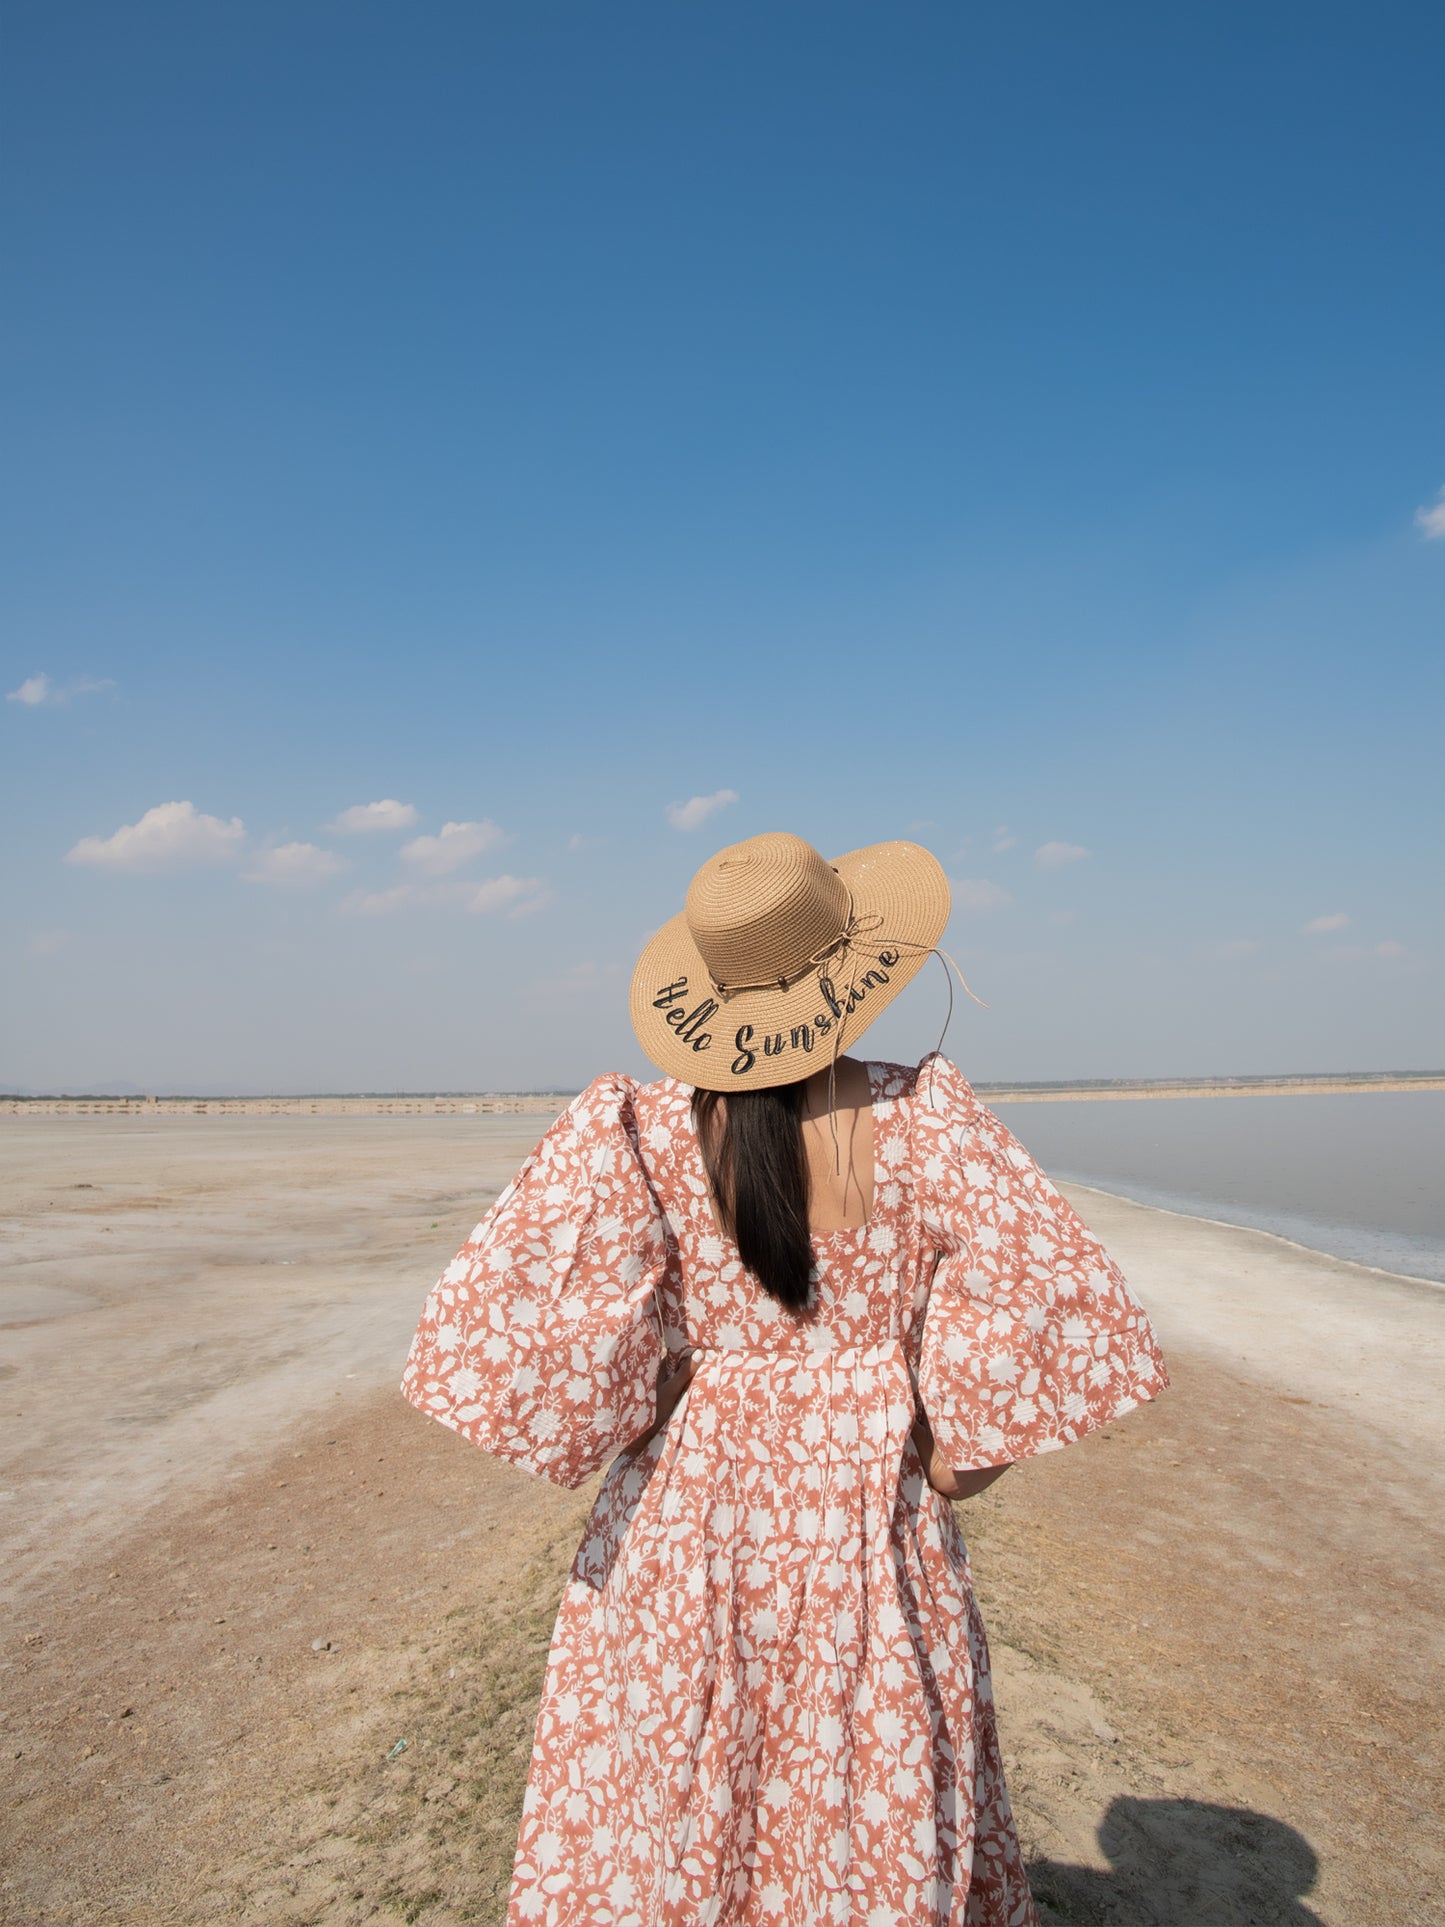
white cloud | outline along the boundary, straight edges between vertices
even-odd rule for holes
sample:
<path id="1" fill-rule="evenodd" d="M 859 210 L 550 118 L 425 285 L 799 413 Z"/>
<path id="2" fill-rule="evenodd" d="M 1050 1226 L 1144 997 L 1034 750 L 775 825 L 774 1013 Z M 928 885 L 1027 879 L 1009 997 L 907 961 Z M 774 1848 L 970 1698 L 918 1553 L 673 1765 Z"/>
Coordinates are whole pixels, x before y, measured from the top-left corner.
<path id="1" fill-rule="evenodd" d="M 1317 934 L 1333 932 L 1347 927 L 1351 921 L 1350 914 L 1340 911 L 1315 917 L 1301 927 L 1302 934 Z"/>
<path id="2" fill-rule="evenodd" d="M 992 848 L 995 853 L 1003 853 L 1017 844 L 1018 838 L 1009 832 L 1006 826 L 998 826 L 995 830 Z"/>
<path id="3" fill-rule="evenodd" d="M 1332 945 L 1327 948 L 1326 955 L 1341 962 L 1358 963 L 1374 958 L 1386 961 L 1417 960 L 1408 947 L 1393 939 L 1386 939 L 1371 944 L 1349 943 Z"/>
<path id="4" fill-rule="evenodd" d="M 394 799 L 384 799 L 376 802 L 351 806 L 340 812 L 334 822 L 326 826 L 330 831 L 350 834 L 384 831 L 398 831 L 412 827 L 419 819 L 414 805 L 402 803 Z"/>
<path id="5" fill-rule="evenodd" d="M 26 679 L 13 691 L 7 692 L 6 699 L 30 707 L 45 705 L 53 706 L 66 704 L 75 696 L 101 692 L 116 687 L 112 679 L 75 678 L 63 685 L 54 684 L 46 673 L 40 672 Z"/>
<path id="6" fill-rule="evenodd" d="M 506 834 L 495 822 L 485 819 L 479 822 L 446 822 L 438 834 L 420 836 L 405 844 L 400 853 L 402 858 L 426 874 L 442 875 L 460 867 L 478 855 L 506 841 Z"/>
<path id="7" fill-rule="evenodd" d="M 1062 841 L 1051 841 L 1043 844 L 1034 853 L 1034 862 L 1044 868 L 1056 868 L 1086 858 L 1092 853 L 1085 847 Z"/>
<path id="8" fill-rule="evenodd" d="M 986 913 L 1011 905 L 1015 900 L 1006 890 L 986 879 L 960 878 L 949 881 L 954 908 L 976 913 Z"/>
<path id="9" fill-rule="evenodd" d="M 474 914 L 503 913 L 512 918 L 520 918 L 543 908 L 552 900 L 552 892 L 544 880 L 537 878 L 517 878 L 507 874 L 483 882 L 469 890 L 465 906 Z"/>
<path id="10" fill-rule="evenodd" d="M 386 890 L 370 892 L 361 890 L 352 891 L 342 902 L 340 907 L 351 915 L 373 916 L 392 914 L 408 905 L 422 901 L 422 894 L 413 885 L 403 884 Z"/>
<path id="11" fill-rule="evenodd" d="M 295 886 L 312 885 L 333 877 L 350 866 L 338 853 L 299 840 L 255 852 L 248 869 L 241 873 L 245 881 Z"/>
<path id="12" fill-rule="evenodd" d="M 382 891 L 354 891 L 342 901 L 341 908 L 352 915 L 385 916 L 409 909 L 461 909 L 478 915 L 503 914 L 515 920 L 540 910 L 553 900 L 553 893 L 545 879 L 502 876 L 477 882 L 449 880 L 426 883 L 404 883 Z"/>
<path id="13" fill-rule="evenodd" d="M 1415 525 L 1422 533 L 1426 540 L 1445 540 L 1445 487 L 1442 487 L 1435 503 L 1417 509 L 1414 519 Z"/>
<path id="14" fill-rule="evenodd" d="M 669 803 L 665 812 L 668 821 L 673 828 L 682 831 L 689 831 L 697 828 L 716 812 L 739 801 L 738 793 L 730 789 L 721 789 L 707 796 L 694 796 L 685 803 Z"/>
<path id="15" fill-rule="evenodd" d="M 1215 958 L 1223 961 L 1239 959 L 1255 954 L 1261 947 L 1258 940 L 1250 938 L 1217 939 L 1210 947 L 1210 954 Z"/>
<path id="16" fill-rule="evenodd" d="M 174 801 L 151 808 L 134 825 L 124 825 L 107 838 L 83 837 L 66 855 L 65 862 L 134 873 L 213 865 L 230 861 L 238 856 L 246 834 L 241 819 L 232 817 L 228 822 L 196 811 L 190 801 Z"/>

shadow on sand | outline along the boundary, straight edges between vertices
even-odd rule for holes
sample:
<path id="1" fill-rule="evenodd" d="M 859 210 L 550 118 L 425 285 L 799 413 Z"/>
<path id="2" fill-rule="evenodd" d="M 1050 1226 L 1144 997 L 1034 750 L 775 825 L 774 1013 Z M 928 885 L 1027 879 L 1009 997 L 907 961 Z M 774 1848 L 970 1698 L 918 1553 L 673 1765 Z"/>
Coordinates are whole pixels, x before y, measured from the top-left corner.
<path id="1" fill-rule="evenodd" d="M 1320 1918 L 1300 1901 L 1314 1885 L 1319 1860 L 1307 1841 L 1289 1825 L 1253 1811 L 1186 1800 L 1146 1800 L 1121 1796 L 1110 1804 L 1099 1827 L 1098 1840 L 1112 1867 L 1105 1871 L 1043 1859 L 1030 1863 L 1029 1876 L 1035 1899 L 1061 1927 L 1221 1927 L 1321 1927 Z"/>

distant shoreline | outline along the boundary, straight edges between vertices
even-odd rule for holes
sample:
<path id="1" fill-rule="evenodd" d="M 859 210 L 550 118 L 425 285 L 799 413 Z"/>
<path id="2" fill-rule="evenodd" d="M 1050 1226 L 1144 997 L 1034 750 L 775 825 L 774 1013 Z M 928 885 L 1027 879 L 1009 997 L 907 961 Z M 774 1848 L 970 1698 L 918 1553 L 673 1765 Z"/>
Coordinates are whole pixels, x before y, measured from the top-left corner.
<path id="1" fill-rule="evenodd" d="M 1068 1100 L 1207 1097 L 1445 1090 L 1445 1072 L 1425 1072 L 1199 1079 L 1118 1080 L 1084 1080 L 1072 1083 L 973 1084 L 974 1091 L 991 1102 L 1061 1101 Z"/>
<path id="2" fill-rule="evenodd" d="M 0 1096 L 0 1117 L 121 1115 L 148 1117 L 187 1115 L 322 1116 L 441 1116 L 517 1114 L 555 1115 L 577 1092 L 461 1093 L 324 1094 L 295 1096 Z M 1117 1080 L 1035 1081 L 973 1084 L 976 1093 L 989 1102 L 1043 1102 L 1263 1095 L 1294 1095 L 1445 1090 L 1445 1071 Z"/>
<path id="3" fill-rule="evenodd" d="M 320 1116 L 428 1116 L 530 1114 L 554 1116 L 578 1093 L 545 1093 L 454 1095 L 387 1095 L 259 1097 L 7 1097 L 0 1100 L 0 1116 L 35 1117 L 39 1116 L 122 1115 L 153 1118 L 186 1115 Z"/>

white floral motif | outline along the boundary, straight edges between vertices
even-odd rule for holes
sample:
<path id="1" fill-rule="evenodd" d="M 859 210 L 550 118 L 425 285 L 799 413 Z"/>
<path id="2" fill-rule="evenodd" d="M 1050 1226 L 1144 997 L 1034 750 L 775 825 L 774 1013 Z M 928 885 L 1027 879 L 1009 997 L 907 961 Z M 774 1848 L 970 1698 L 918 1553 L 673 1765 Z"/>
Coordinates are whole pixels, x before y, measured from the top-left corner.
<path id="1" fill-rule="evenodd" d="M 1082 1222 L 946 1059 L 913 1068 L 873 1064 L 876 1186 L 870 1222 L 820 1245 L 814 1314 L 800 1321 L 761 1291 L 712 1220 L 685 1086 L 601 1078 L 562 1116 L 442 1277 L 421 1320 L 403 1386 L 412 1402 L 489 1450 L 563 1485 L 581 1484 L 648 1425 L 663 1350 L 695 1349 L 699 1368 L 666 1430 L 615 1461 L 593 1508 L 558 1619 L 538 1723 L 508 1917 L 509 1927 L 791 1927 L 804 1920 L 864 1927 L 1037 1927 L 998 1756 L 986 1643 L 952 1509 L 927 1487 L 910 1440 L 915 1382 L 945 1456 L 958 1467 L 1001 1463 L 1057 1448 L 1157 1392 L 1168 1382 L 1145 1315 Z"/>

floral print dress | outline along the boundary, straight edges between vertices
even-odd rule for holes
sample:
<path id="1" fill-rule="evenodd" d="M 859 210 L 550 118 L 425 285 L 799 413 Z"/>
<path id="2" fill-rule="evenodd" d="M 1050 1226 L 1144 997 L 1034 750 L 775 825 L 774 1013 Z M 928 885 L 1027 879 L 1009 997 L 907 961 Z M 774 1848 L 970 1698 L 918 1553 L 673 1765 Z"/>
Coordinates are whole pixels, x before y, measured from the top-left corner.
<path id="1" fill-rule="evenodd" d="M 570 1105 L 437 1283 L 417 1331 L 402 1389 L 414 1405 L 494 1453 L 568 1488 L 583 1483 L 651 1424 L 658 1367 L 667 1353 L 696 1352 L 699 1369 L 663 1432 L 614 1461 L 595 1502 L 558 1616 L 537 1727 L 508 1915 L 508 1927 L 920 1927 L 1035 1927 L 1036 1918 L 1004 1785 L 984 1633 L 953 1508 L 925 1482 L 910 1431 L 921 1403 L 945 1461 L 959 1469 L 1003 1464 L 1064 1445 L 1155 1394 L 1168 1380 L 1146 1315 L 1085 1225 L 949 1061 L 934 1054 L 916 1068 L 872 1063 L 876 1196 L 866 1225 L 816 1237 L 815 1305 L 801 1318 L 769 1298 L 716 1227 L 686 1085 L 603 1076 Z"/>

